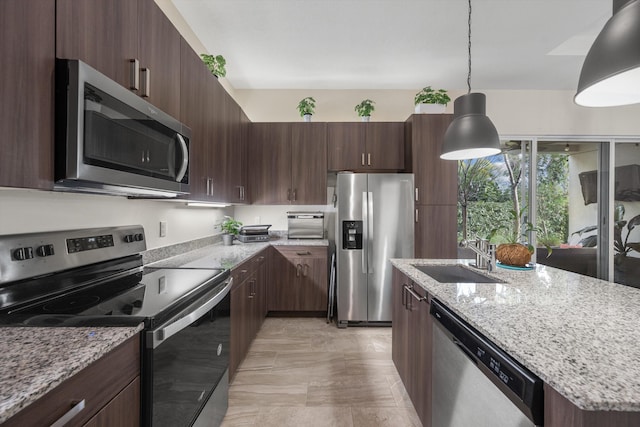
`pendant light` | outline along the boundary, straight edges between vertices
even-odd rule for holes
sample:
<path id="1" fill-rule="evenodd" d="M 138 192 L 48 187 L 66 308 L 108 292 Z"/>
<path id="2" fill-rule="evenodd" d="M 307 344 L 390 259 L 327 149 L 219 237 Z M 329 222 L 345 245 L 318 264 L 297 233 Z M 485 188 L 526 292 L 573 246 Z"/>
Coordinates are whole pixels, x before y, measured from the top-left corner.
<path id="1" fill-rule="evenodd" d="M 440 158 L 447 160 L 463 160 L 489 156 L 500 153 L 500 143 L 497 131 L 490 119 L 486 115 L 486 96 L 482 93 L 471 93 L 471 0 L 468 0 L 468 74 L 467 79 L 468 93 L 457 98 L 454 102 L 454 117 L 445 134 L 442 151 Z"/>
<path id="2" fill-rule="evenodd" d="M 584 61 L 579 80 L 577 93 L 573 101 L 579 105 L 593 107 L 601 107 L 627 105 L 640 102 L 640 0 L 613 0 L 613 15 L 605 25 L 591 47 Z"/>

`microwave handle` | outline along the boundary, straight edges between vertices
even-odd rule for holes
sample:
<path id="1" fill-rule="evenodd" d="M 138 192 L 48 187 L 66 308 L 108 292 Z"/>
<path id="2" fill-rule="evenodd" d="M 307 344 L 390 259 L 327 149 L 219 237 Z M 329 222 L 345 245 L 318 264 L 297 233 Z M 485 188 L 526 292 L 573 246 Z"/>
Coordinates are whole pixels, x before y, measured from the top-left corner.
<path id="1" fill-rule="evenodd" d="M 176 136 L 179 142 L 182 152 L 182 163 L 176 177 L 176 181 L 178 182 L 182 181 L 187 170 L 189 158 L 187 145 L 183 137 L 177 132 Z"/>

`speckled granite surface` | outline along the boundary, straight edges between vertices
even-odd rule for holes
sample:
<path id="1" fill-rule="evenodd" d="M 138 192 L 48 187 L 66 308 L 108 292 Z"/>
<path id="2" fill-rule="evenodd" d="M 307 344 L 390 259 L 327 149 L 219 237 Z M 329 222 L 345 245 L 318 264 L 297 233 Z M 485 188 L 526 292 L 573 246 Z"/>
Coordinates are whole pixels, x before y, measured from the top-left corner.
<path id="1" fill-rule="evenodd" d="M 488 275 L 505 280 L 505 284 L 441 284 L 411 265 L 467 263 L 461 260 L 420 260 L 394 259 L 392 264 L 455 312 L 577 406 L 585 410 L 640 411 L 640 289 L 619 285 L 540 265 L 532 271 L 514 271 L 499 268 Z"/>
<path id="2" fill-rule="evenodd" d="M 328 246 L 328 240 L 300 239 L 296 239 L 290 240 L 285 237 L 271 235 L 270 242 L 242 243 L 235 240 L 232 246 L 225 246 L 220 243 L 208 246 L 168 258 L 149 264 L 148 267 L 161 268 L 176 268 L 180 267 L 201 268 L 233 268 L 266 247 L 270 245 Z"/>
<path id="3" fill-rule="evenodd" d="M 23 408 L 32 403 L 60 384 L 112 350 L 142 329 L 142 324 L 138 327 L 108 328 L 70 328 L 4 327 L 0 328 L 0 423 L 4 422 Z"/>

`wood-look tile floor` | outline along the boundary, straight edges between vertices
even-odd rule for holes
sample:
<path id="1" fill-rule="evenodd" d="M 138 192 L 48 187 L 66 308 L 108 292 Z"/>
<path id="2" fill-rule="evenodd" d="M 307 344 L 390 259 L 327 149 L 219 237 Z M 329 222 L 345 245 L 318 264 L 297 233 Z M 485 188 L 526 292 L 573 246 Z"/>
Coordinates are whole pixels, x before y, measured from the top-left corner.
<path id="1" fill-rule="evenodd" d="M 341 330 L 319 318 L 267 318 L 253 343 L 230 388 L 228 411 L 222 427 L 248 426 L 273 427 L 301 426 L 308 427 L 371 427 L 386 426 L 401 427 L 422 426 L 401 382 L 391 358 L 391 328 L 350 327 Z"/>

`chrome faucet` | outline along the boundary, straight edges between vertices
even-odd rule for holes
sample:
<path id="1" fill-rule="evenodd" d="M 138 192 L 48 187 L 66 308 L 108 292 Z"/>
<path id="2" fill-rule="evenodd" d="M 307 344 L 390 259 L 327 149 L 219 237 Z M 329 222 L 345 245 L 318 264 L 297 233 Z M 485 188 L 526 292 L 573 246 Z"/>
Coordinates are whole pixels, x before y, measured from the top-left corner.
<path id="1" fill-rule="evenodd" d="M 476 255 L 476 267 L 480 269 L 485 269 L 490 272 L 493 271 L 496 265 L 496 245 L 491 243 L 486 239 L 477 239 L 473 241 L 464 240 L 460 242 L 460 246 L 470 248 Z"/>

